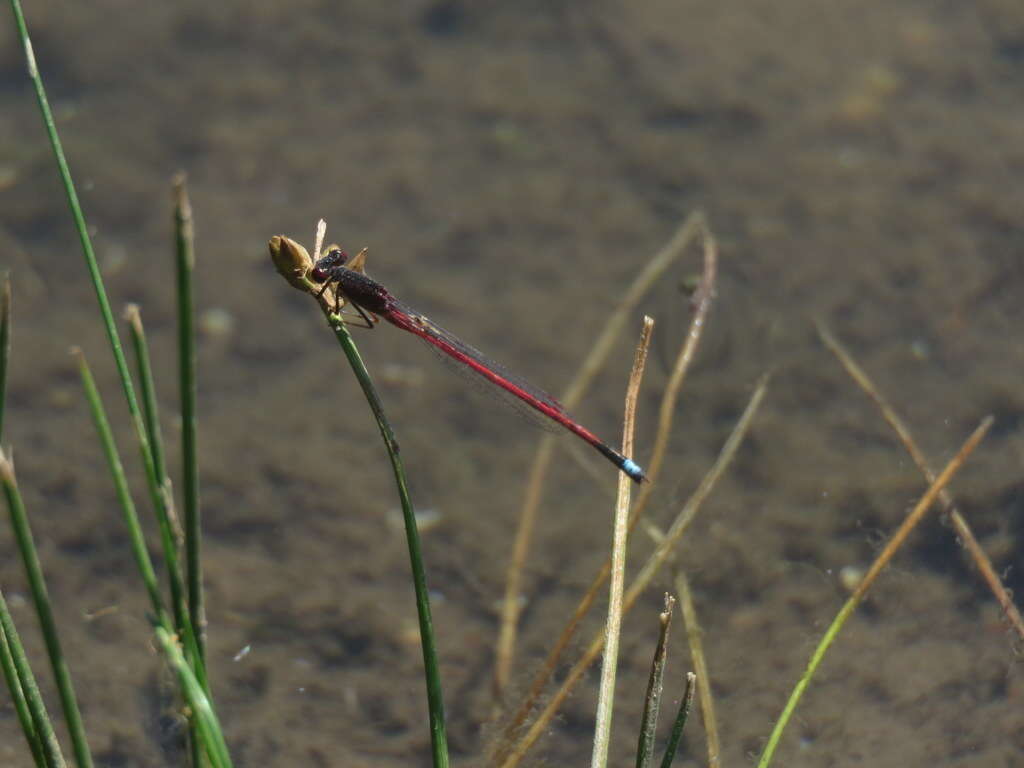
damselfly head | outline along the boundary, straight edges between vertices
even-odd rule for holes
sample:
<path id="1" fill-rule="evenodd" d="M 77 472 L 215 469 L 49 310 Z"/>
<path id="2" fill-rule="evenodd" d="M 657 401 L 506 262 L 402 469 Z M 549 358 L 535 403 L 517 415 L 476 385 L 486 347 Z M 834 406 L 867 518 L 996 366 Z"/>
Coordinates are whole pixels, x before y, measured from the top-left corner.
<path id="1" fill-rule="evenodd" d="M 347 264 L 350 260 L 350 256 L 340 246 L 332 244 L 326 248 L 322 257 L 316 261 L 309 275 L 312 280 L 319 283 L 323 283 L 330 280 L 330 271 L 334 268 L 341 267 Z"/>

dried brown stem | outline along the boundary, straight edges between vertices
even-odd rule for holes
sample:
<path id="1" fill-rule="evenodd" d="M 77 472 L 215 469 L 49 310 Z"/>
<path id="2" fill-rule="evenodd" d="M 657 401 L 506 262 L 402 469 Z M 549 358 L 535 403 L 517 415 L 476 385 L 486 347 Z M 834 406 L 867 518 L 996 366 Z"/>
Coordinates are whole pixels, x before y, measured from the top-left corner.
<path id="1" fill-rule="evenodd" d="M 940 475 L 931 481 L 929 489 L 886 544 L 850 597 L 850 602 L 859 602 L 900 547 L 939 495 L 987 433 L 993 422 L 993 416 L 986 416 L 962 446 Z"/>
<path id="2" fill-rule="evenodd" d="M 927 459 L 917 445 L 908 428 L 866 373 L 832 333 L 823 323 L 816 323 L 819 336 L 825 344 L 836 356 L 846 371 L 878 407 L 887 423 L 892 427 L 901 442 L 929 483 L 933 483 L 936 475 Z M 1024 640 L 1024 620 L 1001 581 L 990 560 L 975 537 L 971 528 L 958 509 L 948 489 L 942 489 L 938 498 L 942 509 L 952 523 L 958 537 L 970 555 L 984 580 L 1000 605 L 1007 620 L 1020 640 Z"/>
<path id="3" fill-rule="evenodd" d="M 939 495 L 983 438 L 993 423 L 992 416 L 987 416 L 979 425 L 931 485 L 883 548 L 861 581 L 830 624 L 811 657 L 803 674 L 794 688 L 767 741 L 758 764 L 758 768 L 767 768 L 770 764 L 783 733 L 825 655 L 840 631 L 882 571 L 888 564 Z"/>
<path id="4" fill-rule="evenodd" d="M 631 489 L 631 479 L 620 473 L 615 515 L 611 559 L 612 565 L 608 614 L 605 633 L 605 646 L 600 683 L 591 768 L 606 768 L 610 740 L 619 644 L 623 611 L 622 605 Z M 633 456 L 636 405 L 646 363 L 654 321 L 649 316 L 645 316 L 626 392 L 622 448 L 623 456 Z"/>
<path id="5" fill-rule="evenodd" d="M 507 576 L 496 655 L 494 680 L 496 696 L 500 699 L 508 683 L 517 635 L 523 569 L 528 554 L 543 489 L 554 448 L 554 439 L 547 435 L 540 443 L 530 470 Z M 604 329 L 570 385 L 562 394 L 561 401 L 569 410 L 577 404 L 610 354 L 628 319 L 641 299 L 672 265 L 678 260 L 695 237 L 708 231 L 703 212 L 697 211 L 688 216 L 672 238 L 646 265 L 626 292 L 620 304 L 609 317 Z"/>
<path id="6" fill-rule="evenodd" d="M 623 601 L 623 614 L 628 613 L 670 554 L 672 550 L 734 457 L 749 429 L 766 392 L 768 377 L 764 376 L 760 381 L 746 408 L 712 466 L 694 493 L 679 512 L 664 540 L 650 557 L 630 586 Z M 594 637 L 582 656 L 571 669 L 562 685 L 528 729 L 522 739 L 500 756 L 498 763 L 503 768 L 513 768 L 546 730 L 558 709 L 589 666 L 601 652 L 604 645 L 603 631 Z"/>
<path id="7" fill-rule="evenodd" d="M 695 673 L 697 680 L 697 691 L 705 730 L 708 756 L 707 768 L 719 768 L 720 764 L 721 747 L 706 661 L 702 641 L 702 635 L 688 580 L 680 570 L 676 575 L 676 588 L 679 593 L 679 598 Z"/>
<path id="8" fill-rule="evenodd" d="M 693 298 L 695 310 L 685 338 L 675 361 L 662 398 L 652 458 L 648 466 L 648 482 L 642 487 L 630 517 L 629 531 L 633 530 L 650 500 L 650 495 L 663 463 L 682 384 L 693 360 L 707 319 L 715 292 L 717 269 L 717 251 L 713 237 L 701 218 L 692 230 L 702 237 L 704 245 L 704 267 L 701 283 Z M 507 725 L 502 739 L 502 743 L 511 743 L 516 731 L 525 722 L 555 670 L 562 655 L 572 639 L 579 624 L 589 611 L 608 577 L 611 570 L 611 560 L 607 559 L 592 581 L 532 682 L 526 695 Z M 549 443 L 542 446 L 537 457 L 549 457 L 551 448 Z M 539 494 L 540 485 L 529 486 Z M 535 463 L 535 470 L 543 472 Z M 675 240 L 682 240 L 678 234 Z"/>

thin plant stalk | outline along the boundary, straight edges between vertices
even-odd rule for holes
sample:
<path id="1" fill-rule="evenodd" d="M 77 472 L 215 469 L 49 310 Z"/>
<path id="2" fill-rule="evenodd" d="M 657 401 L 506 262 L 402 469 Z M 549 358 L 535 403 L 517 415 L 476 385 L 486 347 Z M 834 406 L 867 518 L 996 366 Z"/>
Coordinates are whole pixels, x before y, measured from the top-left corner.
<path id="1" fill-rule="evenodd" d="M 64 187 L 88 269 L 95 289 L 111 347 L 120 373 L 126 396 L 137 414 L 138 408 L 120 341 L 117 334 L 113 316 L 89 236 L 85 220 L 63 150 L 35 58 L 33 49 L 19 0 L 10 0 L 27 63 L 29 75 L 34 87 L 39 108 Z"/>
<path id="2" fill-rule="evenodd" d="M 689 215 L 670 240 L 640 271 L 616 308 L 608 317 L 604 328 L 573 380 L 559 398 L 569 411 L 579 402 L 606 361 L 637 304 L 681 256 L 697 234 L 707 229 L 703 212 L 697 211 Z M 541 496 L 554 449 L 555 441 L 550 435 L 541 440 L 531 466 L 506 579 L 495 665 L 495 689 L 500 697 L 507 685 L 511 669 L 517 633 L 522 575 L 540 505 Z M 506 734 L 506 739 L 518 726 L 514 718 Z"/>
<path id="3" fill-rule="evenodd" d="M 747 433 L 766 393 L 770 376 L 765 375 L 760 380 L 743 413 L 722 448 L 712 467 L 679 512 L 666 533 L 664 539 L 650 556 L 633 579 L 625 599 L 626 604 L 631 606 L 639 597 L 671 555 L 674 549 L 734 457 Z"/>
<path id="4" fill-rule="evenodd" d="M 187 192 L 185 175 L 181 173 L 174 176 L 176 264 L 178 315 L 179 379 L 182 422 L 182 453 L 185 535 L 185 562 L 189 613 L 198 648 L 200 659 L 205 659 L 205 641 L 206 623 L 202 587 L 201 546 L 201 522 L 198 477 L 196 397 L 197 390 L 193 292 L 192 287 L 195 262 L 194 243 L 194 229 L 191 206 Z"/>
<path id="5" fill-rule="evenodd" d="M 161 528 L 169 527 L 167 498 L 158 480 L 144 422 L 96 258 L 86 224 L 45 91 L 19 0 L 10 0 L 20 40 L 44 125 L 59 172 L 96 296 L 100 312 L 133 424 L 146 477 L 148 490 Z M 180 574 L 170 569 L 170 556 L 167 556 L 168 576 L 172 584 L 180 579 Z"/>
<path id="6" fill-rule="evenodd" d="M 160 427 L 158 408 L 155 386 L 145 333 L 138 305 L 129 303 L 125 308 L 123 316 L 127 323 L 134 353 L 142 403 L 145 427 L 153 462 L 160 483 L 165 482 L 167 477 L 162 434 Z"/>
<path id="7" fill-rule="evenodd" d="M 171 634 L 177 625 L 194 661 L 194 673 L 204 687 L 208 686 L 204 663 L 197 648 L 196 635 L 185 607 L 180 579 L 169 581 L 175 618 L 173 623 L 165 608 L 155 571 L 150 558 L 143 533 L 101 398 L 84 355 L 80 350 L 74 349 L 74 353 L 95 426 L 109 466 L 130 540 L 137 567 L 150 600 L 155 624 Z M 138 310 L 130 306 L 128 314 L 142 381 L 151 380 L 148 351 Z M 168 561 L 168 570 L 178 573 L 178 551 L 177 540 L 170 524 L 172 517 L 162 517 L 168 524 L 160 526 L 161 544 Z M 143 384 L 143 396 L 147 413 L 152 416 L 151 436 L 155 439 L 152 444 L 162 443 L 153 388 Z M 199 767 L 197 723 L 194 718 L 189 718 L 190 733 L 189 746 L 193 753 L 191 765 Z M 162 484 L 170 498 L 170 484 L 164 474 Z"/>
<path id="8" fill-rule="evenodd" d="M 817 328 L 819 336 L 825 344 L 836 356 L 846 371 L 877 406 L 886 422 L 892 427 L 901 442 L 929 483 L 934 482 L 935 474 L 930 463 L 916 443 L 909 429 L 863 369 L 826 326 L 818 321 Z M 970 526 L 957 507 L 949 490 L 945 489 L 940 493 L 939 501 L 955 530 L 959 540 L 967 550 L 987 585 L 999 604 L 1008 622 L 1017 634 L 1019 640 L 1024 640 L 1024 620 L 984 550 L 979 543 Z"/>
<path id="9" fill-rule="evenodd" d="M 34 760 L 37 766 L 48 766 L 63 762 L 56 740 L 18 634 L 1 591 L 0 593 L 0 664 L 21 726 Z M 7 376 L 10 353 L 11 323 L 11 289 L 9 273 L 3 276 L 2 297 L 0 301 L 0 437 L 2 433 L 6 401 Z M 28 698 L 34 698 L 30 706 Z M 41 722 L 37 727 L 36 718 Z"/>
<path id="10" fill-rule="evenodd" d="M 191 206 L 187 191 L 185 173 L 178 173 L 173 179 L 177 298 L 178 308 L 179 391 L 182 426 L 182 462 L 185 516 L 185 567 L 188 601 L 189 622 L 194 638 L 194 648 L 185 657 L 190 658 L 195 654 L 194 665 L 205 669 L 205 646 L 206 620 L 202 586 L 201 531 L 196 440 L 196 367 L 193 320 L 194 315 L 192 285 L 195 260 L 194 249 L 194 229 Z M 201 765 L 200 742 L 207 736 L 201 718 L 193 716 L 190 720 L 190 738 L 191 764 L 196 768 Z M 201 683 L 205 691 L 204 700 L 208 701 L 210 693 L 204 678 Z M 165 482 L 164 487 L 169 490 L 169 483 Z"/>
<path id="11" fill-rule="evenodd" d="M 294 287 L 313 296 L 317 301 L 337 339 L 361 388 L 376 421 L 391 463 L 403 514 L 417 609 L 424 666 L 433 764 L 435 768 L 447 768 L 449 760 L 442 688 L 425 571 L 415 514 L 396 437 L 383 409 L 382 402 L 342 316 L 334 313 L 334 306 L 321 291 L 321 287 L 310 280 L 307 275 L 323 243 L 325 224 L 322 220 L 318 223 L 314 258 L 310 256 L 304 247 L 289 238 L 278 236 L 271 239 L 269 246 L 272 259 L 279 273 Z"/>
<path id="12" fill-rule="evenodd" d="M 591 768 L 606 768 L 611 734 L 619 643 L 621 632 L 623 587 L 625 578 L 627 532 L 631 493 L 631 480 L 620 473 L 614 521 L 612 552 L 612 573 L 609 585 L 609 606 L 605 634 L 605 646 L 598 700 Z M 633 456 L 636 403 L 645 367 L 654 321 L 649 317 L 645 317 L 626 391 L 622 449 L 622 455 Z"/>
<path id="13" fill-rule="evenodd" d="M 150 601 L 150 607 L 158 623 L 170 630 L 174 626 L 168 616 L 160 590 L 158 579 L 147 548 L 144 534 L 135 507 L 123 466 L 119 456 L 110 425 L 99 393 L 85 357 L 80 349 L 74 348 L 72 352 L 79 370 L 79 374 L 97 433 L 112 475 L 116 493 L 128 534 L 136 565 Z M 165 538 L 170 536 L 170 531 L 161 531 Z"/>
<path id="14" fill-rule="evenodd" d="M 659 636 L 651 666 L 638 742 L 636 768 L 648 768 L 652 764 L 661 699 L 663 691 L 663 683 L 667 660 L 668 641 L 675 598 L 666 593 L 664 610 L 659 616 Z"/>
<path id="15" fill-rule="evenodd" d="M 27 516 L 16 482 L 13 464 L 0 450 L 0 481 L 3 485 L 13 530 L 25 569 L 51 666 L 57 686 L 65 719 L 72 741 L 76 762 L 79 768 L 92 768 L 93 763 L 68 666 L 62 650 L 41 566 L 28 522 Z"/>
<path id="16" fill-rule="evenodd" d="M 878 577 L 934 502 L 941 491 L 952 479 L 989 430 L 994 420 L 988 415 L 979 425 L 964 443 L 957 453 L 931 485 L 886 544 L 854 591 L 841 608 L 812 654 L 805 670 L 798 681 L 772 731 L 758 763 L 758 768 L 767 768 L 770 764 L 780 740 L 803 694 L 828 650 L 840 631 Z"/>
<path id="17" fill-rule="evenodd" d="M 657 429 L 651 459 L 648 465 L 648 474 L 652 482 L 641 489 L 630 517 L 634 525 L 648 505 L 666 454 L 682 385 L 695 358 L 704 332 L 716 292 L 718 259 L 716 241 L 712 233 L 703 222 L 699 231 L 703 247 L 703 272 L 696 290 L 689 300 L 693 310 L 690 323 L 668 379 L 659 409 Z"/>
<path id="18" fill-rule="evenodd" d="M 232 763 L 220 725 L 206 693 L 206 688 L 196 677 L 192 668 L 177 644 L 173 635 L 160 626 L 155 631 L 161 648 L 178 676 L 183 696 L 191 711 L 191 719 L 197 724 L 198 740 L 213 768 L 231 768 Z"/>
<path id="19" fill-rule="evenodd" d="M 680 602 L 694 669 L 697 680 L 697 693 L 702 714 L 708 755 L 707 764 L 708 768 L 719 768 L 721 757 L 721 747 L 714 704 L 710 686 L 710 678 L 703 648 L 702 633 L 688 580 L 680 570 L 676 575 L 675 584 L 680 597 Z"/>
<path id="20" fill-rule="evenodd" d="M 433 761 L 434 768 L 447 768 L 449 762 L 442 688 L 422 553 L 414 508 L 409 493 L 403 465 L 394 433 L 382 408 L 380 399 L 358 351 L 340 316 L 334 315 L 331 325 L 347 359 L 361 387 L 377 423 L 391 462 L 402 509 L 416 601 L 425 671 Z"/>
<path id="21" fill-rule="evenodd" d="M 686 676 L 686 685 L 684 694 L 682 698 L 661 765 L 661 768 L 670 768 L 676 754 L 683 730 L 688 719 L 692 704 L 697 676 L 692 672 L 688 672 Z"/>
<path id="22" fill-rule="evenodd" d="M 0 440 L 2 440 L 6 399 L 7 375 L 10 351 L 11 309 L 12 304 L 10 278 L 9 274 L 5 274 L 3 278 L 2 297 L 0 301 Z"/>
<path id="23" fill-rule="evenodd" d="M 654 446 L 648 472 L 650 481 L 641 488 L 631 514 L 630 531 L 636 525 L 649 501 L 664 459 L 682 385 L 696 352 L 714 298 L 717 272 L 717 250 L 710 232 L 701 217 L 691 217 L 673 240 L 678 246 L 664 249 L 669 254 L 675 253 L 692 239 L 692 233 L 703 233 L 704 247 L 704 269 L 700 285 L 693 298 L 695 309 L 686 337 L 676 358 L 662 397 Z M 593 580 L 532 681 L 527 693 L 505 727 L 502 743 L 511 744 L 517 731 L 529 716 L 558 666 L 563 652 L 568 648 L 578 626 L 589 611 L 610 573 L 612 563 L 608 558 Z M 539 493 L 540 485 L 531 480 L 529 487 Z M 546 468 L 539 470 L 535 460 L 534 470 L 546 472 Z"/>
<path id="24" fill-rule="evenodd" d="M 17 717 L 37 767 L 44 768 L 52 764 L 53 750 L 44 748 L 42 733 L 47 730 L 52 741 L 50 747 L 55 747 L 58 755 L 59 749 L 36 684 L 6 602 L 0 590 L 0 665 L 14 704 Z M 37 718 L 45 723 L 42 729 L 35 724 Z M 37 699 L 30 706 L 28 698 L 33 696 Z"/>
<path id="25" fill-rule="evenodd" d="M 169 547 L 167 532 L 170 528 L 169 518 L 171 506 L 168 486 L 159 482 L 145 427 L 100 271 L 94 253 L 83 214 L 46 95 L 19 0 L 10 1 L 43 121 L 65 190 L 86 263 L 95 291 L 100 311 L 134 427 L 149 491 L 162 533 L 169 578 L 173 591 L 180 591 L 180 573 L 174 565 L 176 559 L 173 545 Z M 207 685 L 205 671 L 191 624 L 181 617 L 181 599 L 174 599 L 174 607 L 178 629 L 183 634 L 186 644 L 193 649 L 192 657 L 196 675 L 205 689 Z M 80 750 L 76 738 L 76 753 Z"/>
<path id="26" fill-rule="evenodd" d="M 767 375 L 761 379 L 745 409 L 722 448 L 716 460 L 694 493 L 679 512 L 664 541 L 648 559 L 626 593 L 623 603 L 623 614 L 628 613 L 669 556 L 671 551 L 732 461 L 750 428 L 766 392 L 768 380 Z M 523 736 L 506 752 L 501 755 L 498 764 L 503 768 L 514 768 L 547 729 L 558 710 L 585 672 L 601 652 L 604 644 L 604 633 L 600 632 L 593 638 L 578 661 L 574 664 L 557 690 Z"/>
<path id="27" fill-rule="evenodd" d="M 10 0 L 27 63 L 29 75 L 34 87 L 39 107 L 68 201 L 69 206 L 79 237 L 81 246 L 96 294 L 104 324 L 130 409 L 141 425 L 142 420 L 119 337 L 86 224 L 84 216 L 63 150 L 35 58 L 33 49 L 19 0 Z M 147 463 L 152 464 L 150 456 Z"/>
<path id="28" fill-rule="evenodd" d="M 180 549 L 183 536 L 175 508 L 170 480 L 167 474 L 164 456 L 162 431 L 160 425 L 158 404 L 144 327 L 138 305 L 130 304 L 125 307 L 124 317 L 127 322 L 135 356 L 147 436 L 159 485 L 164 499 L 168 522 L 173 533 L 173 539 Z"/>

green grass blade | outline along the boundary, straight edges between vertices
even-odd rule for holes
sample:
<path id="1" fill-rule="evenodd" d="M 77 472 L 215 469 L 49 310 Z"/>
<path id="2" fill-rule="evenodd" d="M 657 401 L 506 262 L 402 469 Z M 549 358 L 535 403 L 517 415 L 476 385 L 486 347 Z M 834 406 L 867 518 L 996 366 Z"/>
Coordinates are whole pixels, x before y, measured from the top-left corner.
<path id="1" fill-rule="evenodd" d="M 92 768 L 93 764 L 68 667 L 62 651 L 41 567 L 15 477 L 13 465 L 6 456 L 0 453 L 0 481 L 3 485 L 13 530 L 21 555 L 53 672 L 57 685 L 65 718 L 72 740 L 74 751 L 79 768 Z"/>
<path id="2" fill-rule="evenodd" d="M 659 616 L 659 636 L 651 667 L 639 735 L 636 764 L 637 768 L 649 768 L 653 760 L 655 739 L 667 658 L 667 644 L 675 599 L 666 593 L 665 598 L 665 609 Z"/>
<path id="3" fill-rule="evenodd" d="M 145 421 L 145 426 L 155 472 L 163 501 L 163 514 L 158 510 L 158 522 L 163 525 L 164 518 L 169 527 L 176 550 L 180 550 L 183 537 L 180 524 L 175 511 L 170 481 L 167 475 L 163 447 L 162 431 L 159 420 L 159 411 L 146 338 L 138 305 L 130 304 L 126 307 L 125 314 L 136 359 L 136 366 L 140 382 Z M 178 593 L 182 591 L 180 576 L 171 575 Z"/>
<path id="4" fill-rule="evenodd" d="M 340 317 L 332 315 L 330 319 L 331 325 L 368 402 L 379 427 L 391 462 L 402 507 L 415 592 L 425 670 L 433 762 L 434 768 L 447 768 L 449 761 L 442 690 L 425 573 L 417 525 L 397 442 L 371 378 L 352 339 Z"/>
<path id="5" fill-rule="evenodd" d="M 71 351 L 75 357 L 92 416 L 114 483 L 117 496 L 127 528 L 136 565 L 149 597 L 152 611 L 160 624 L 170 629 L 171 626 L 164 604 L 155 570 L 146 545 L 145 538 L 135 507 L 128 484 L 101 398 L 84 355 L 80 350 L 75 349 Z"/>
<path id="6" fill-rule="evenodd" d="M 393 470 L 402 508 L 416 599 L 425 672 L 433 762 L 434 768 L 447 768 L 449 761 L 443 699 L 429 600 L 418 530 L 397 441 L 383 409 L 378 393 L 341 316 L 333 313 L 331 303 L 321 292 L 321 286 L 311 281 L 308 276 L 313 260 L 303 246 L 288 237 L 275 236 L 268 242 L 270 254 L 276 269 L 290 285 L 314 297 L 324 313 L 356 377 L 372 411 L 385 444 Z M 315 253 L 319 254 L 326 225 L 321 219 L 318 226 Z"/>
<path id="7" fill-rule="evenodd" d="M 107 334 L 135 431 L 151 498 L 161 529 L 168 527 L 169 495 L 158 480 L 143 420 L 119 337 L 78 198 L 63 151 L 36 62 L 24 17 L 19 0 L 10 0 L 20 38 L 27 62 L 29 75 L 34 87 L 39 107 L 76 227 L 89 274 L 93 284 L 105 330 Z M 180 574 L 172 571 L 167 559 L 170 582 L 180 581 Z M 188 635 L 175 610 L 175 614 L 180 630 Z"/>
<path id="8" fill-rule="evenodd" d="M 173 578 L 179 571 L 177 548 L 169 521 L 158 516 L 161 543 L 168 571 L 172 575 L 170 586 L 174 625 L 169 625 L 153 567 L 146 548 L 143 534 L 137 517 L 117 450 L 101 399 L 85 357 L 80 350 L 72 350 L 77 360 L 82 381 L 96 427 L 114 478 L 115 485 L 129 531 L 137 566 L 143 579 L 159 624 L 170 631 L 175 627 L 182 633 L 183 641 L 192 654 L 197 654 L 194 636 L 185 603 L 183 586 L 180 578 Z M 198 662 L 195 675 L 206 685 L 205 667 Z"/>
<path id="9" fill-rule="evenodd" d="M 7 374 L 10 348 L 11 310 L 11 287 L 9 274 L 5 274 L 3 279 L 2 296 L 0 300 L 0 439 L 2 439 L 6 397 Z"/>
<path id="10" fill-rule="evenodd" d="M 660 768 L 670 768 L 676 754 L 681 737 L 691 709 L 694 696 L 696 677 L 694 673 L 688 671 L 686 686 L 666 749 Z"/>
<path id="11" fill-rule="evenodd" d="M 63 151 L 36 62 L 24 17 L 19 0 L 11 0 L 12 9 L 44 124 L 65 190 L 89 273 L 92 280 L 102 318 L 134 426 L 146 476 L 147 484 L 160 527 L 172 591 L 172 605 L 178 630 L 195 664 L 195 675 L 203 686 L 207 684 L 197 639 L 185 607 L 173 538 L 168 536 L 170 511 L 172 507 L 167 486 L 159 481 L 143 418 L 141 413 L 101 276 L 78 198 Z"/>
<path id="12" fill-rule="evenodd" d="M 18 719 L 37 767 L 45 768 L 51 764 L 40 737 L 41 729 L 37 727 L 33 713 L 42 714 L 42 720 L 49 724 L 34 678 L 29 667 L 18 635 L 1 590 L 0 593 L 0 662 L 5 680 L 12 697 Z M 35 696 L 36 700 L 31 708 L 26 698 L 26 691 Z M 51 738 L 53 734 L 52 724 L 49 728 Z"/>
<path id="13" fill-rule="evenodd" d="M 24 693 L 5 628 L 8 624 L 12 629 L 13 638 L 20 651 L 20 641 L 17 636 L 3 596 L 0 591 L 0 612 L 5 618 L 0 624 L 0 663 L 16 712 L 34 759 L 37 765 L 46 765 L 41 744 Z M 0 299 L 0 438 L 2 438 L 3 420 L 5 410 L 7 374 L 10 346 L 11 296 L 10 275 L 5 273 L 3 280 L 2 295 Z"/>
<path id="14" fill-rule="evenodd" d="M 147 590 L 156 622 L 165 632 L 174 633 L 174 627 L 164 607 L 155 572 L 147 550 L 144 537 L 100 396 L 84 356 L 80 351 L 76 350 L 80 373 L 92 414 L 113 478 L 139 571 Z M 208 684 L 204 665 L 198 655 L 194 631 L 185 609 L 183 592 L 179 579 L 176 585 L 172 580 L 172 599 L 175 603 L 190 658 L 197 659 L 194 673 L 204 687 Z M 170 553 L 168 567 L 177 572 L 177 546 L 169 525 L 161 528 L 161 539 L 165 554 Z M 149 361 L 141 321 L 136 310 L 133 315 L 138 327 L 132 333 L 139 359 Z M 148 365 L 144 365 L 143 377 L 148 373 Z M 197 742 L 194 736 L 190 743 L 193 747 Z M 155 415 L 155 407 L 146 410 Z M 190 725 L 195 726 L 195 721 L 190 719 Z M 154 434 L 159 435 L 158 427 Z"/>
<path id="15" fill-rule="evenodd" d="M 156 633 L 160 645 L 179 678 L 184 698 L 191 711 L 191 718 L 197 725 L 200 743 L 213 768 L 231 768 L 232 763 L 218 719 L 205 692 L 204 686 L 200 683 L 172 635 L 162 628 L 157 626 Z"/>
<path id="16" fill-rule="evenodd" d="M 991 415 L 984 418 L 924 494 L 883 547 L 855 589 L 835 617 L 812 654 L 804 671 L 794 688 L 767 741 L 758 763 L 758 768 L 768 768 L 784 732 L 804 692 L 810 683 L 828 650 L 842 628 L 864 598 L 876 579 L 924 516 L 942 491 L 991 428 L 994 420 Z"/>
<path id="17" fill-rule="evenodd" d="M 164 485 L 167 477 L 163 446 L 162 432 L 159 421 L 159 411 L 145 333 L 138 305 L 130 304 L 125 308 L 124 317 L 127 322 L 136 364 L 136 370 L 140 387 L 145 427 L 153 463 L 159 482 Z"/>
<path id="18" fill-rule="evenodd" d="M 182 421 L 182 456 L 185 526 L 186 568 L 189 612 L 200 656 L 204 658 L 205 612 L 203 603 L 201 557 L 201 524 L 199 496 L 196 424 L 196 364 L 192 280 L 194 268 L 194 235 L 191 205 L 187 193 L 184 174 L 178 174 L 173 181 L 175 201 L 176 258 L 180 394 Z"/>
<path id="19" fill-rule="evenodd" d="M 137 415 L 138 407 L 108 299 L 88 233 L 86 223 L 62 147 L 35 58 L 24 17 L 19 0 L 10 0 L 28 66 L 29 75 L 33 84 L 44 124 L 65 190 L 71 212 L 74 220 L 89 273 L 93 283 L 109 340 L 131 410 Z"/>

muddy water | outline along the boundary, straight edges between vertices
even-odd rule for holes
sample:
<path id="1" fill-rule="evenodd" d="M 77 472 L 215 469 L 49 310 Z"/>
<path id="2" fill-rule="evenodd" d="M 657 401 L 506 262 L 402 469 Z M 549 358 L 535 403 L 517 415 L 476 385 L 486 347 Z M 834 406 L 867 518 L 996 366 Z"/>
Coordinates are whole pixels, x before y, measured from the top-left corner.
<path id="1" fill-rule="evenodd" d="M 700 479 L 764 371 L 775 375 L 752 435 L 680 549 L 702 621 L 726 765 L 747 765 L 758 752 L 818 637 L 845 597 L 840 570 L 865 567 L 924 487 L 918 473 L 874 410 L 814 335 L 813 318 L 826 320 L 876 379 L 935 463 L 946 460 L 985 413 L 996 415 L 994 431 L 953 486 L 957 499 L 998 569 L 1021 594 L 1022 316 L 1024 281 L 1020 138 L 1024 13 L 1016 3 L 790 3 L 382 4 L 38 4 L 26 11 L 114 305 L 139 302 L 152 340 L 171 456 L 178 456 L 168 176 L 180 167 L 190 174 L 199 248 L 201 458 L 211 660 L 218 703 L 238 765 L 429 765 L 429 748 L 408 570 L 386 458 L 357 389 L 314 307 L 272 273 L 264 245 L 277 232 L 309 242 L 316 218 L 327 217 L 330 239 L 370 250 L 370 271 L 399 296 L 551 392 L 565 387 L 625 285 L 692 210 L 704 209 L 721 244 L 719 296 L 676 418 L 676 431 L 652 516 L 663 526 Z M 151 649 L 144 604 L 111 490 L 66 349 L 81 344 L 94 364 L 132 469 L 139 476 L 113 369 L 9 24 L 0 47 L 0 251 L 15 290 L 14 354 L 4 444 L 12 444 L 100 765 L 180 765 L 180 727 L 168 675 Z M 993 600 L 937 517 L 916 533 L 826 659 L 780 749 L 779 765 L 1000 766 L 1024 762 L 1021 665 Z M 417 505 L 441 517 L 425 538 L 456 765 L 482 765 L 493 743 L 491 680 L 499 598 L 536 431 L 473 393 L 406 334 L 385 328 L 357 337 L 399 434 Z M 514 686 L 525 686 L 553 634 L 606 553 L 613 471 L 589 454 L 582 470 L 568 438 L 560 445 L 525 582 L 526 604 Z M 697 250 L 641 306 L 658 320 L 656 348 L 641 406 L 638 459 L 648 460 L 659 391 L 688 315 L 677 284 L 700 268 Z M 614 760 L 629 760 L 665 577 L 626 623 Z M 537 764 L 581 765 L 589 756 L 596 680 L 589 676 L 531 758 Z M 577 416 L 614 440 L 631 345 L 624 338 Z M 8 531 L 0 531 L 0 579 L 33 650 L 39 649 Z M 3 764 L 28 765 L 10 708 L 0 708 Z M 688 658 L 678 627 L 667 693 L 678 697 Z M 680 765 L 704 764 L 703 731 L 694 719 Z"/>

